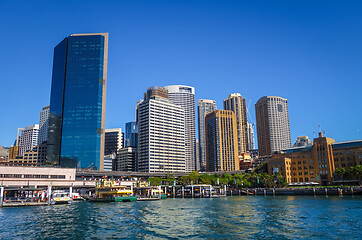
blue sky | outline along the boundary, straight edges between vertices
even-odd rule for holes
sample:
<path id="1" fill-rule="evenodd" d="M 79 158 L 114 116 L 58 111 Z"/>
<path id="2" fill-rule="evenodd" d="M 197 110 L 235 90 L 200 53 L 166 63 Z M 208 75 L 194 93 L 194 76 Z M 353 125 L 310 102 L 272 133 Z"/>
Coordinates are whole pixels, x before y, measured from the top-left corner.
<path id="1" fill-rule="evenodd" d="M 254 105 L 258 99 L 267 95 L 280 96 L 288 99 L 292 142 L 300 135 L 306 135 L 312 138 L 319 125 L 326 131 L 326 135 L 340 141 L 361 139 L 362 91 L 362 1 L 199 1 L 2 1 L 0 3 L 0 25 L 1 29 L 0 48 L 1 90 L 0 145 L 10 146 L 16 137 L 17 128 L 38 123 L 41 108 L 49 104 L 53 49 L 65 36 L 75 33 L 109 32 L 109 53 L 106 122 L 106 128 L 124 127 L 125 122 L 134 120 L 136 101 L 141 98 L 147 87 L 177 84 L 189 85 L 196 88 L 196 99 L 212 99 L 217 101 L 218 108 L 222 109 L 222 102 L 230 93 L 239 92 L 250 102 L 251 115 L 255 122 Z"/>

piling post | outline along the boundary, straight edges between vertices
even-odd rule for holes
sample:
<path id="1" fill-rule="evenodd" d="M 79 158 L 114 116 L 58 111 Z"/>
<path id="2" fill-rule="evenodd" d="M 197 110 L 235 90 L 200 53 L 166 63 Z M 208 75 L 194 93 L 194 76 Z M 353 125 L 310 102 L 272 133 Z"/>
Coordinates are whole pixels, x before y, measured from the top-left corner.
<path id="1" fill-rule="evenodd" d="M 273 187 L 273 196 L 275 196 L 275 189 Z"/>
<path id="2" fill-rule="evenodd" d="M 51 185 L 49 186 L 48 187 L 48 203 L 50 206 L 51 201 L 52 187 L 52 185 Z"/>
<path id="3" fill-rule="evenodd" d="M 182 186 L 182 198 L 184 198 L 184 186 Z"/>
<path id="4" fill-rule="evenodd" d="M 194 186 L 192 184 L 191 189 L 192 187 L 191 195 L 192 193 L 192 198 L 194 198 Z"/>
<path id="5" fill-rule="evenodd" d="M 69 197 L 72 198 L 72 193 L 73 189 L 72 186 L 70 186 L 69 191 Z"/>
<path id="6" fill-rule="evenodd" d="M 241 196 L 241 190 L 239 188 L 239 196 Z"/>
<path id="7" fill-rule="evenodd" d="M 161 199 L 161 184 L 159 187 L 159 199 Z"/>
<path id="8" fill-rule="evenodd" d="M 4 199 L 4 187 L 0 187 L 0 195 L 1 207 L 3 205 Z"/>
<path id="9" fill-rule="evenodd" d="M 266 196 L 266 189 L 264 189 L 264 196 Z"/>
<path id="10" fill-rule="evenodd" d="M 227 196 L 226 191 L 226 185 L 224 185 L 224 196 Z"/>
<path id="11" fill-rule="evenodd" d="M 175 198 L 175 186 L 173 186 L 173 198 Z"/>
<path id="12" fill-rule="evenodd" d="M 325 188 L 326 197 L 328 197 L 328 190 L 329 189 Z"/>
<path id="13" fill-rule="evenodd" d="M 212 188 L 210 184 L 209 186 L 209 198 L 211 198 L 211 196 L 212 192 L 211 194 Z"/>

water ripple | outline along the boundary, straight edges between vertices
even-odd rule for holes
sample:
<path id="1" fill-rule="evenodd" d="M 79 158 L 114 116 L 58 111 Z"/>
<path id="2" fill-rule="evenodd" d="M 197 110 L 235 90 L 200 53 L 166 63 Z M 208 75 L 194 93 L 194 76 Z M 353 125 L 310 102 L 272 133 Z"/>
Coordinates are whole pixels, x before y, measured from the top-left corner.
<path id="1" fill-rule="evenodd" d="M 96 203 L 80 202 L 68 205 L 14 208 L 0 208 L 0 239 L 338 239 L 342 238 L 353 239 L 358 239 L 362 234 L 360 219 L 362 215 L 362 197 L 351 197 L 345 196 L 341 198 L 330 196 L 330 198 L 301 196 L 273 196 L 236 196 L 227 198 L 207 199 L 169 199 L 160 201 L 121 203 Z"/>

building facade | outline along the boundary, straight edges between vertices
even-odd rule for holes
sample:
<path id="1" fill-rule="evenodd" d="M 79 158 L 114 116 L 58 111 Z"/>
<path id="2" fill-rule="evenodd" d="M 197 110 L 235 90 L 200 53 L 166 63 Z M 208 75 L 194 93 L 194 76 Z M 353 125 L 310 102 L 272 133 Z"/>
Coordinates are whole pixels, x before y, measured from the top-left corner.
<path id="1" fill-rule="evenodd" d="M 136 123 L 137 122 L 129 122 L 124 126 L 126 127 L 125 134 L 125 147 L 136 147 L 137 149 L 138 139 L 138 127 Z"/>
<path id="2" fill-rule="evenodd" d="M 259 156 L 265 156 L 270 155 L 278 151 L 291 147 L 290 126 L 289 121 L 288 104 L 286 99 L 280 97 L 270 96 L 265 96 L 258 100 L 255 106 L 257 132 L 258 144 Z"/>
<path id="3" fill-rule="evenodd" d="M 138 104 L 137 110 L 138 137 L 137 171 L 144 172 L 185 172 L 185 122 L 184 109 L 180 106 L 173 104 L 168 98 L 167 89 L 163 88 L 153 87 L 148 89 L 146 94 L 144 96 L 144 101 Z"/>
<path id="4" fill-rule="evenodd" d="M 50 106 L 45 106 L 47 107 L 43 107 L 41 113 L 40 111 L 39 126 L 39 130 L 38 143 L 41 144 L 46 141 L 47 141 L 48 132 L 49 116 L 49 112 Z"/>
<path id="5" fill-rule="evenodd" d="M 301 136 L 297 137 L 297 139 L 294 145 L 292 146 L 295 147 L 309 146 L 313 144 L 311 140 L 307 137 L 309 136 Z"/>
<path id="6" fill-rule="evenodd" d="M 238 140 L 238 145 L 239 153 L 244 153 L 248 151 L 249 150 L 248 141 L 248 128 L 247 117 L 246 100 L 239 93 L 229 94 L 228 98 L 223 101 L 223 106 L 224 110 L 230 110 L 234 112 L 236 117 L 237 124 Z"/>
<path id="7" fill-rule="evenodd" d="M 280 171 L 288 183 L 305 182 L 316 182 L 322 185 L 330 185 L 335 181 L 336 177 L 334 173 L 336 169 L 345 168 L 362 164 L 362 140 L 342 142 L 335 142 L 334 139 L 324 137 L 322 133 L 319 133 L 319 137 L 314 139 L 313 144 L 308 146 L 290 148 L 282 151 L 278 154 L 274 154 L 268 161 L 268 171 L 270 175 Z"/>
<path id="8" fill-rule="evenodd" d="M 248 141 L 249 153 L 250 151 L 255 149 L 255 141 L 254 128 L 254 124 L 252 123 L 247 123 L 248 129 L 248 137 L 247 139 Z"/>
<path id="9" fill-rule="evenodd" d="M 136 166 L 137 152 L 137 148 L 133 147 L 126 147 L 119 150 L 117 155 L 116 170 L 119 171 L 132 171 L 130 172 L 136 171 Z"/>
<path id="10" fill-rule="evenodd" d="M 39 124 L 33 124 L 35 125 L 28 126 L 24 129 L 22 131 L 18 142 L 19 150 L 18 155 L 21 156 L 27 151 L 38 145 L 39 128 Z"/>
<path id="11" fill-rule="evenodd" d="M 105 132 L 105 150 L 104 155 L 109 155 L 114 153 L 116 154 L 117 153 L 119 149 L 123 148 L 123 138 L 122 129 L 120 128 L 115 128 L 111 129 L 106 129 Z"/>
<path id="12" fill-rule="evenodd" d="M 232 171 L 239 170 L 239 162 L 238 141 L 237 128 L 236 117 L 234 112 L 229 110 L 216 110 L 212 112 L 207 114 L 205 119 L 206 129 L 206 146 L 207 154 L 206 171 Z"/>
<path id="13" fill-rule="evenodd" d="M 55 47 L 54 52 L 52 81 L 49 116 L 48 139 L 48 151 L 47 155 L 48 164 L 53 165 L 58 165 L 62 167 L 68 167 L 89 168 L 103 170 L 104 150 L 105 114 L 106 94 L 107 77 L 108 33 L 96 33 L 94 34 L 74 34 L 67 37 Z"/>
<path id="14" fill-rule="evenodd" d="M 217 109 L 216 102 L 217 101 L 205 99 L 199 99 L 198 102 L 198 123 L 199 143 L 199 163 L 201 172 L 206 170 L 206 146 L 205 127 L 205 118 L 207 114 Z"/>
<path id="15" fill-rule="evenodd" d="M 186 159 L 186 171 L 189 172 L 196 170 L 196 166 L 197 166 L 196 162 L 195 153 L 196 137 L 195 114 L 195 88 L 189 86 L 179 85 L 172 85 L 163 87 L 168 90 L 168 96 L 171 101 L 176 105 L 180 106 L 184 109 L 185 121 L 185 137 Z"/>

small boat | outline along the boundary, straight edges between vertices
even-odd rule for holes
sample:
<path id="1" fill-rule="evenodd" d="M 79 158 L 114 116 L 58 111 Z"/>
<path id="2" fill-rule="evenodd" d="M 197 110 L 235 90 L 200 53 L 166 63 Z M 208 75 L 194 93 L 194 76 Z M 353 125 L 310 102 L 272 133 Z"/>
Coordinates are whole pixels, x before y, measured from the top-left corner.
<path id="1" fill-rule="evenodd" d="M 82 196 L 81 197 L 79 193 L 72 193 L 72 200 L 75 201 L 84 201 L 85 200 Z"/>
<path id="2" fill-rule="evenodd" d="M 72 203 L 72 199 L 69 197 L 69 193 L 65 191 L 54 191 L 52 194 L 51 201 L 50 199 L 50 204 L 67 204 Z"/>

